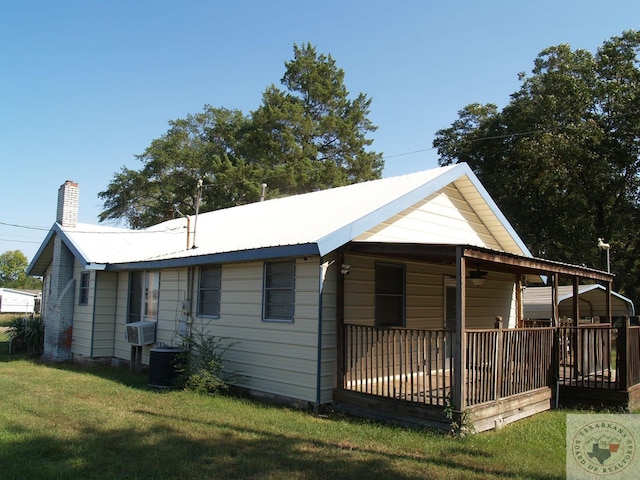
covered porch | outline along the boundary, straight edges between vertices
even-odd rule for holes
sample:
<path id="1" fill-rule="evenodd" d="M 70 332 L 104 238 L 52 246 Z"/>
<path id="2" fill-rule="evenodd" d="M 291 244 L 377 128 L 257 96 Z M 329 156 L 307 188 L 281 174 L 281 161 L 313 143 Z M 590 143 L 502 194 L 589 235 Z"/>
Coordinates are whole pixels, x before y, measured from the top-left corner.
<path id="1" fill-rule="evenodd" d="M 626 407 L 640 402 L 640 327 L 630 325 L 628 320 L 613 325 L 609 302 L 605 323 L 591 325 L 559 324 L 557 288 L 561 279 L 577 288 L 581 282 L 600 283 L 611 296 L 612 275 L 595 270 L 549 261 L 518 256 L 470 246 L 352 243 L 342 254 L 343 260 L 351 255 L 365 255 L 383 261 L 408 261 L 450 267 L 455 288 L 455 322 L 446 322 L 445 299 L 441 300 L 442 314 L 439 328 L 413 328 L 409 326 L 382 326 L 350 319 L 352 309 L 344 308 L 353 300 L 346 299 L 345 274 L 338 281 L 338 384 L 334 394 L 334 401 L 350 413 L 408 424 L 448 429 L 453 419 L 463 416 L 473 423 L 476 431 L 491 429 L 562 404 L 587 403 Z M 483 323 L 474 317 L 473 324 L 468 324 L 467 298 L 473 271 L 504 275 L 513 282 L 513 300 L 500 313 L 509 312 L 510 319 L 498 314 Z M 554 291 L 551 326 L 523 328 L 521 291 L 528 278 L 542 276 L 552 279 Z M 575 302 L 572 318 L 580 319 L 579 304 Z M 482 301 L 475 300 L 474 309 L 488 315 L 488 311 L 481 310 Z"/>

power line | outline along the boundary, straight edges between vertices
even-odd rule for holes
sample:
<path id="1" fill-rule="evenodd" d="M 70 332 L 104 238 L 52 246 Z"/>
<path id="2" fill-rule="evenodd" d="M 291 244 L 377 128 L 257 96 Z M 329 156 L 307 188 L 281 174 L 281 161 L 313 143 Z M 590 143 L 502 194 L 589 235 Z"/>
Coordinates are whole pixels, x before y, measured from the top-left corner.
<path id="1" fill-rule="evenodd" d="M 10 226 L 13 227 L 27 229 L 39 230 L 43 231 L 47 231 L 51 228 L 49 227 L 42 227 L 36 226 L 22 225 L 9 223 L 1 222 L 0 220 L 0 225 Z"/>
<path id="2" fill-rule="evenodd" d="M 0 241 L 3 241 L 17 243 L 24 243 L 39 244 L 43 243 L 41 241 L 37 241 L 21 240 L 14 240 L 10 239 L 0 238 Z"/>

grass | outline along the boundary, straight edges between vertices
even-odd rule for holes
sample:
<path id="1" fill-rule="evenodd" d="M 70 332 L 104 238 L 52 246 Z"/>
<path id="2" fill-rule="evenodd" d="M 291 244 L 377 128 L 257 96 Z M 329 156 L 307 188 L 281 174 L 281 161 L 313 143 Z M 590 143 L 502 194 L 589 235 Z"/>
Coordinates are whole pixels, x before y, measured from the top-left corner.
<path id="1" fill-rule="evenodd" d="M 0 313 L 0 327 L 8 327 L 15 318 L 21 318 L 21 314 L 16 314 Z"/>
<path id="2" fill-rule="evenodd" d="M 3 479 L 227 479 L 360 479 L 364 478 L 425 479 L 562 479 L 565 473 L 565 411 L 546 412 L 497 430 L 460 439 L 429 431 L 413 430 L 359 420 L 329 412 L 321 417 L 312 413 L 230 396 L 200 396 L 184 391 L 157 391 L 146 387 L 147 377 L 120 368 L 41 364 L 38 360 L 24 356 L 9 356 L 5 334 L 0 333 L 0 470 Z"/>

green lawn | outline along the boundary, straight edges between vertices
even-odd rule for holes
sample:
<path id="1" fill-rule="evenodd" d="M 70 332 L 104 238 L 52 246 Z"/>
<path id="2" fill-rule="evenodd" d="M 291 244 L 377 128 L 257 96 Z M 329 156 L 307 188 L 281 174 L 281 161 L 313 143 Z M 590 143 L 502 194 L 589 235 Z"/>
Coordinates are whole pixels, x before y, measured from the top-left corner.
<path id="1" fill-rule="evenodd" d="M 120 368 L 86 368 L 68 365 L 44 365 L 33 359 L 8 355 L 6 336 L 0 333 L 0 478 L 7 479 L 351 479 L 556 479 L 565 478 L 565 411 L 546 412 L 508 426 L 501 430 L 458 439 L 438 433 L 412 430 L 358 420 L 334 414 L 316 416 L 311 413 L 227 396 L 200 396 L 182 391 L 156 391 L 146 386 L 146 377 Z"/>

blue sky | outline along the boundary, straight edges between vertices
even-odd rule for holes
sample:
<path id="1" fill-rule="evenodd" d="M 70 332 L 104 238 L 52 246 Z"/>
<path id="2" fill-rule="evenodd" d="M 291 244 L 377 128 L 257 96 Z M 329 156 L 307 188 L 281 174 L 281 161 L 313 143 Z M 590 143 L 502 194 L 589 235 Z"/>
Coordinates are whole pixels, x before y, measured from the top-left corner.
<path id="1" fill-rule="evenodd" d="M 436 131 L 449 126 L 463 107 L 472 102 L 504 104 L 519 87 L 518 72 L 530 72 L 536 55 L 547 46 L 565 43 L 594 52 L 604 40 L 640 26 L 640 3 L 636 0 L 531 1 L 329 0 L 312 2 L 301 0 L 172 1 L 158 0 L 4 0 L 0 5 L 0 200 L 0 253 L 18 248 L 31 260 L 55 218 L 57 189 L 67 178 L 80 184 L 80 222 L 95 223 L 103 205 L 97 196 L 123 166 L 138 169 L 142 164 L 134 157 L 167 131 L 168 121 L 201 111 L 205 104 L 241 110 L 246 114 L 258 107 L 265 87 L 278 83 L 284 72 L 284 62 L 292 59 L 293 44 L 311 42 L 319 52 L 331 54 L 346 74 L 345 83 L 352 95 L 362 92 L 373 98 L 370 118 L 379 128 L 373 135 L 372 149 L 385 155 L 385 178 L 435 167 L 438 159 L 431 145 Z"/>

